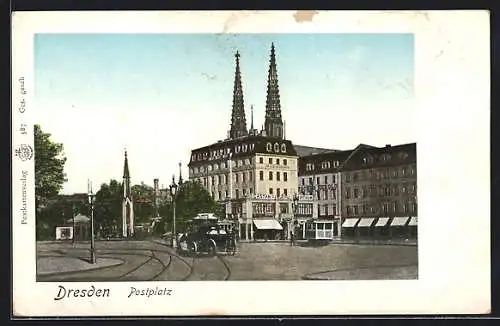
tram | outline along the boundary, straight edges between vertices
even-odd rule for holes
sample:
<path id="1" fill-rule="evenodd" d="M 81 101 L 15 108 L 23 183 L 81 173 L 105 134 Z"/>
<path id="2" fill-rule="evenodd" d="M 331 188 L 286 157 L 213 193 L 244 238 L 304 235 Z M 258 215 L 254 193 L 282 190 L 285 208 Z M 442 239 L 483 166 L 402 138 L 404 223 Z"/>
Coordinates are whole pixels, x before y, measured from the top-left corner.
<path id="1" fill-rule="evenodd" d="M 312 220 L 312 219 L 305 222 L 305 238 L 309 244 L 314 245 L 325 245 L 329 243 L 333 239 L 334 233 L 334 222 L 331 220 Z"/>
<path id="2" fill-rule="evenodd" d="M 179 240 L 180 249 L 191 254 L 206 254 L 213 256 L 222 251 L 232 255 L 236 253 L 236 245 L 234 237 L 234 223 L 230 221 L 220 221 L 217 217 L 210 213 L 206 213 L 202 214 L 199 214 L 190 221 L 187 233 L 182 235 Z"/>

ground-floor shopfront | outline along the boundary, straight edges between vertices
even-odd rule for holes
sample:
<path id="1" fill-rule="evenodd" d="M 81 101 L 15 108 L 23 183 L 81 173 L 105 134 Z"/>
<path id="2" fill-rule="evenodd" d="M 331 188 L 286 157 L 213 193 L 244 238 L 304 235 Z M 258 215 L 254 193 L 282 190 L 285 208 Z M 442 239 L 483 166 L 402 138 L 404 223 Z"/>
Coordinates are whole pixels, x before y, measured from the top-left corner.
<path id="1" fill-rule="evenodd" d="M 248 241 L 259 240 L 283 240 L 290 239 L 291 233 L 294 233 L 296 237 L 303 233 L 301 227 L 307 219 L 314 218 L 314 204 L 311 198 L 300 197 L 294 206 L 293 198 L 277 198 L 271 195 L 261 196 L 258 195 L 252 198 L 248 198 L 233 200 L 229 200 L 221 203 L 227 219 L 231 219 L 237 221 L 237 225 L 239 239 Z"/>
<path id="2" fill-rule="evenodd" d="M 417 237 L 418 218 L 415 216 L 408 216 L 404 217 L 368 217 L 346 218 L 342 224 L 342 237 L 361 238 L 390 239 L 392 238 L 416 239 Z"/>

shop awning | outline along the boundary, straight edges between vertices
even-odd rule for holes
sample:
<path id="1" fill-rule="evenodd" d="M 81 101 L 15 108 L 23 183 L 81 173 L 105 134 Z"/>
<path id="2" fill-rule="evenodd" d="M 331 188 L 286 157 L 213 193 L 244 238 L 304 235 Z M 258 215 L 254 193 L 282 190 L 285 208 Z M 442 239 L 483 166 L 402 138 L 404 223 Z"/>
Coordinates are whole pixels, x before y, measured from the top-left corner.
<path id="1" fill-rule="evenodd" d="M 354 227 L 359 219 L 360 218 L 354 218 L 350 219 L 346 219 L 342 225 L 343 228 L 348 227 L 352 227 L 350 228 Z"/>
<path id="2" fill-rule="evenodd" d="M 283 229 L 279 222 L 277 220 L 273 219 L 254 219 L 253 221 L 255 225 L 258 229 L 265 230 L 281 230 Z"/>
<path id="3" fill-rule="evenodd" d="M 358 225 L 358 227 L 370 227 L 374 220 L 374 218 L 361 218 L 361 220 Z"/>
<path id="4" fill-rule="evenodd" d="M 391 226 L 404 226 L 408 220 L 410 218 L 408 217 L 394 217 L 393 221 L 391 222 Z"/>
<path id="5" fill-rule="evenodd" d="M 375 226 L 376 227 L 382 227 L 386 226 L 389 220 L 389 218 L 387 217 L 380 217 L 377 222 Z"/>
<path id="6" fill-rule="evenodd" d="M 408 225 L 409 226 L 417 226 L 418 218 L 419 217 L 411 217 L 411 219 Z"/>

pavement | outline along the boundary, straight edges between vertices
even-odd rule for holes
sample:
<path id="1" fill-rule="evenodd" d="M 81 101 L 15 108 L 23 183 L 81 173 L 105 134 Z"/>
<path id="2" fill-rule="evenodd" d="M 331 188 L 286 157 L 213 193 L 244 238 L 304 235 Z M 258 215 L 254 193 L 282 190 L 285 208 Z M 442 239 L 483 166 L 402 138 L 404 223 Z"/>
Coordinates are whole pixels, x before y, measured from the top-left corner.
<path id="1" fill-rule="evenodd" d="M 303 241 L 297 241 L 297 246 L 290 246 L 288 241 L 249 242 L 239 242 L 237 254 L 233 256 L 211 257 L 178 257 L 162 238 L 151 241 L 96 241 L 97 257 L 96 264 L 88 264 L 89 243 L 67 243 L 37 242 L 37 273 L 40 281 L 97 281 L 101 280 L 128 281 L 145 281 L 152 280 L 165 281 L 188 280 L 359 280 L 394 279 L 418 279 L 418 247 L 414 245 L 382 245 L 364 244 L 359 241 L 352 245 L 345 241 L 322 246 L 309 246 Z"/>
<path id="2" fill-rule="evenodd" d="M 49 256 L 51 257 L 44 257 L 42 256 L 37 259 L 37 275 L 46 275 L 64 273 L 79 271 L 95 270 L 112 266 L 117 266 L 123 264 L 123 260 L 112 258 L 98 258 L 94 264 L 89 263 L 89 262 L 76 257 L 71 257 L 67 256 L 61 257 Z"/>
<path id="3" fill-rule="evenodd" d="M 369 245 L 382 245 L 405 246 L 417 246 L 417 239 L 363 239 L 343 238 L 340 239 L 334 239 L 329 242 L 329 244 L 346 244 Z M 289 243 L 291 240 L 267 240 L 267 241 L 258 239 L 253 241 L 249 240 L 240 240 L 241 243 Z M 309 242 L 306 240 L 296 240 L 296 245 L 304 245 Z"/>

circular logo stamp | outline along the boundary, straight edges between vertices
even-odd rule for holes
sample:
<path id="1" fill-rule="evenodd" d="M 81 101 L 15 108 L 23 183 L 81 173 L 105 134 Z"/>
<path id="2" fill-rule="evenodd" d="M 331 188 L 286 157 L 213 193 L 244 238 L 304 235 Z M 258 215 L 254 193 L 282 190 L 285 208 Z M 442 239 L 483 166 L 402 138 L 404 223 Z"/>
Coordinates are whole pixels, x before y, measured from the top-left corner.
<path id="1" fill-rule="evenodd" d="M 30 145 L 22 144 L 17 150 L 16 148 L 15 155 L 18 157 L 23 161 L 31 160 L 33 156 L 33 149 Z"/>

